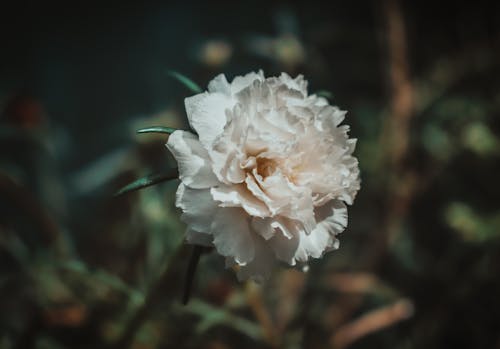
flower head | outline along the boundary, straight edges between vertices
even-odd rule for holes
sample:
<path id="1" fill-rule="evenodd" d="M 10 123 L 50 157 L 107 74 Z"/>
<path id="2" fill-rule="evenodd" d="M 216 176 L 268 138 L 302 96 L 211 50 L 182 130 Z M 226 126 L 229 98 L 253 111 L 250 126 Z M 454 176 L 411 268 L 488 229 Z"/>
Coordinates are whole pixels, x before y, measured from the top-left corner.
<path id="1" fill-rule="evenodd" d="M 326 99 L 307 93 L 307 82 L 300 75 L 294 79 L 284 73 L 277 77 L 267 78 L 260 72 L 236 77 L 230 84 L 224 75 L 217 76 L 209 84 L 206 92 L 185 99 L 185 104 L 189 123 L 197 135 L 186 131 L 176 131 L 170 135 L 167 146 L 177 160 L 181 182 L 177 190 L 176 205 L 183 210 L 181 218 L 187 225 L 186 238 L 189 243 L 214 246 L 218 253 L 226 257 L 227 265 L 239 264 L 238 278 L 266 279 L 278 260 L 293 265 L 307 262 L 310 257 L 319 258 L 327 251 L 338 248 L 337 236 L 347 226 L 347 209 L 344 203 L 351 204 L 360 186 L 358 162 L 352 155 L 357 140 L 348 138 L 348 126 L 340 126 L 346 112 L 328 104 Z"/>

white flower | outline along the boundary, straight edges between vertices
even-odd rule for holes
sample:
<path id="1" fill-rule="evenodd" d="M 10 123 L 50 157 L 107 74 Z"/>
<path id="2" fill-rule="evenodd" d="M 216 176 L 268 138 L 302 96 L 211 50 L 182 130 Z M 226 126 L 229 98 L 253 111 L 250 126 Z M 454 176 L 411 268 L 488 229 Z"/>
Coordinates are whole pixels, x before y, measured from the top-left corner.
<path id="1" fill-rule="evenodd" d="M 339 126 L 346 112 L 328 104 L 326 99 L 307 93 L 307 82 L 300 75 L 294 79 L 284 73 L 277 77 L 265 78 L 261 71 L 237 77 L 229 84 L 224 75 L 217 76 L 209 84 L 206 92 L 185 99 L 185 104 L 189 123 L 197 135 L 186 131 L 176 131 L 170 135 L 167 146 L 177 160 L 181 182 L 177 191 L 176 204 L 183 212 L 181 218 L 187 225 L 186 240 L 194 244 L 214 246 L 219 253 L 226 257 L 227 265 L 239 264 L 238 278 L 243 279 L 250 278 L 261 280 L 268 278 L 277 260 L 293 265 L 306 263 L 310 257 L 319 258 L 327 251 L 338 248 L 339 243 L 336 237 L 347 226 L 347 210 L 344 203 L 351 204 L 360 186 L 358 162 L 352 155 L 357 140 L 348 138 L 348 126 Z"/>

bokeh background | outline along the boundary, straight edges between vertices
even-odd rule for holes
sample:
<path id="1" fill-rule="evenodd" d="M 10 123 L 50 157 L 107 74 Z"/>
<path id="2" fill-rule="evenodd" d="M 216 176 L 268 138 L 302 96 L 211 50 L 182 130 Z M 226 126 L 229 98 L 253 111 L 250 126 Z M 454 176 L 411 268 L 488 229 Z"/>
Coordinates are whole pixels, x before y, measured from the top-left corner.
<path id="1" fill-rule="evenodd" d="M 333 1 L 227 1 L 143 3 L 68 2 L 64 4 L 18 2 L 2 5 L 0 12 L 0 348 L 211 348 L 500 348 L 500 29 L 500 1 Z M 351 136 L 359 139 L 356 152 L 362 171 L 362 188 L 349 213 L 349 226 L 341 238 L 341 249 L 312 262 L 308 273 L 282 268 L 266 284 L 240 283 L 214 252 L 201 255 L 189 304 L 181 304 L 190 250 L 182 244 L 184 227 L 173 204 L 177 183 L 172 181 L 116 198 L 112 195 L 122 186 L 147 174 L 164 172 L 176 165 L 164 146 L 166 135 L 135 135 L 135 129 L 152 125 L 187 127 L 182 100 L 193 93 L 166 72 L 179 71 L 203 87 L 218 72 L 231 77 L 260 69 L 269 75 L 285 72 L 306 75 L 310 91 L 326 95 L 332 103 L 349 111 L 345 123 L 351 125 Z"/>

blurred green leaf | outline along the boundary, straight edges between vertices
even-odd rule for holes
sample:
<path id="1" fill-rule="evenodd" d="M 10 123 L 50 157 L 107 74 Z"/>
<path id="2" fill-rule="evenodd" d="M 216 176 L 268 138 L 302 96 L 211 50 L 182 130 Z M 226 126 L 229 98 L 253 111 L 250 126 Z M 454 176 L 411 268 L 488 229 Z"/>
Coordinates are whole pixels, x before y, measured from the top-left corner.
<path id="1" fill-rule="evenodd" d="M 320 90 L 314 93 L 317 94 L 315 95 L 329 99 L 333 99 L 333 93 L 327 90 Z"/>
<path id="2" fill-rule="evenodd" d="M 64 349 L 65 347 L 58 343 L 54 340 L 52 338 L 45 336 L 36 339 L 36 348 L 39 349 Z M 2 348 L 6 348 L 6 347 L 2 346 L 0 346 Z M 7 348 L 10 348 L 10 346 L 7 347 Z"/>
<path id="3" fill-rule="evenodd" d="M 442 160 L 445 160 L 451 157 L 453 154 L 454 149 L 452 140 L 447 132 L 443 128 L 438 126 L 434 124 L 429 124 L 424 127 L 422 134 L 422 142 L 425 148 L 435 157 Z"/>
<path id="4" fill-rule="evenodd" d="M 481 122 L 474 122 L 466 126 L 463 135 L 462 140 L 465 146 L 478 154 L 483 156 L 492 155 L 498 153 L 500 146 L 498 141 L 488 126 Z"/>
<path id="5" fill-rule="evenodd" d="M 234 329 L 239 332 L 243 333 L 251 338 L 255 340 L 261 340 L 264 335 L 261 327 L 257 324 L 244 318 L 232 314 L 227 310 L 216 307 L 213 306 L 200 300 L 194 300 L 179 310 L 186 311 L 197 315 L 201 317 L 201 321 L 197 324 L 196 333 L 203 333 L 218 325 L 224 325 Z"/>
<path id="6" fill-rule="evenodd" d="M 165 181 L 174 179 L 178 178 L 178 174 L 177 170 L 173 170 L 167 173 L 154 174 L 141 178 L 125 186 L 118 191 L 114 196 L 119 196 L 124 194 L 151 186 Z"/>
<path id="7" fill-rule="evenodd" d="M 141 304 L 144 300 L 144 295 L 139 291 L 133 288 L 128 285 L 116 275 L 111 274 L 104 270 L 100 269 L 94 270 L 90 270 L 85 263 L 79 260 L 71 260 L 59 264 L 59 267 L 66 270 L 82 276 L 86 276 L 87 283 L 96 282 L 107 286 L 115 290 L 121 291 L 129 296 L 131 301 L 135 305 Z"/>
<path id="8" fill-rule="evenodd" d="M 167 74 L 180 82 L 192 92 L 195 93 L 200 93 L 203 91 L 201 87 L 197 84 L 187 77 L 175 71 L 168 71 Z"/>
<path id="9" fill-rule="evenodd" d="M 481 242 L 498 237 L 500 233 L 498 229 L 500 222 L 500 212 L 493 215 L 482 215 L 478 213 L 468 204 L 461 202 L 453 202 L 449 204 L 444 213 L 445 219 L 449 226 L 455 230 L 466 240 L 472 242 Z"/>
<path id="10" fill-rule="evenodd" d="M 452 122 L 456 123 L 465 120 L 484 120 L 488 115 L 488 111 L 484 102 L 472 97 L 460 95 L 461 96 L 452 96 L 444 99 L 438 103 L 436 105 L 433 110 L 434 122 Z"/>

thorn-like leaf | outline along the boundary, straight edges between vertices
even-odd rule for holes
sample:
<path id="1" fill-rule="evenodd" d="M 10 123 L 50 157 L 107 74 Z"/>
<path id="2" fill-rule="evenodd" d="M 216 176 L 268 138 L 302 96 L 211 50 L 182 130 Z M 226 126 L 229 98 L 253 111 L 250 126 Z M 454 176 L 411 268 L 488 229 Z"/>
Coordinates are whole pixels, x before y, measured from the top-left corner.
<path id="1" fill-rule="evenodd" d="M 147 133 L 159 133 L 170 134 L 176 131 L 176 129 L 168 127 L 158 126 L 153 126 L 151 127 L 143 128 L 136 131 L 138 134 Z"/>
<path id="2" fill-rule="evenodd" d="M 145 177 L 138 179 L 122 188 L 117 192 L 116 192 L 114 196 L 119 196 L 124 194 L 130 192 L 145 188 L 165 181 L 174 179 L 178 178 L 178 173 L 176 169 L 167 173 L 155 174 L 149 175 Z"/>
<path id="3" fill-rule="evenodd" d="M 200 93 L 203 91 L 200 86 L 187 77 L 175 71 L 168 71 L 167 74 L 180 82 L 191 91 L 194 93 Z"/>

